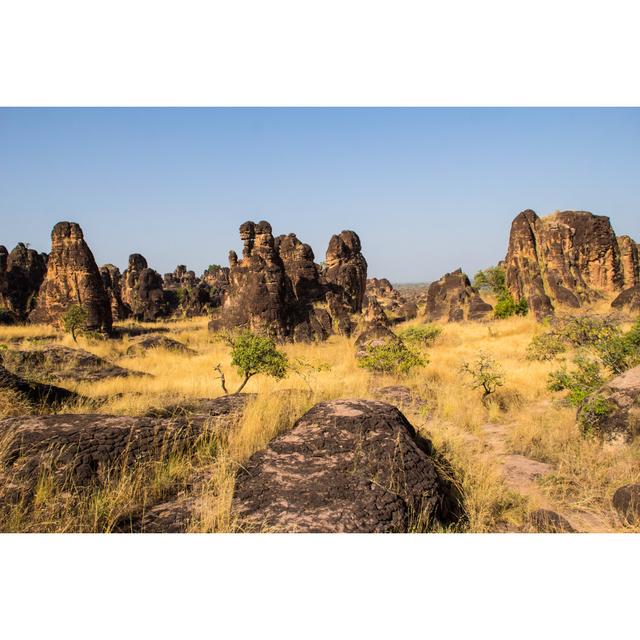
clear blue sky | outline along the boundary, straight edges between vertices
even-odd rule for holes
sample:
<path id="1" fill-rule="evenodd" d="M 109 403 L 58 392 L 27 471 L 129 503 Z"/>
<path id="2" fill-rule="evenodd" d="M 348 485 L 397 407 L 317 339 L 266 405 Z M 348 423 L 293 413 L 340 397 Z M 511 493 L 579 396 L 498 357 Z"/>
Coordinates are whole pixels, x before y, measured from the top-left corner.
<path id="1" fill-rule="evenodd" d="M 142 253 L 161 274 L 184 262 L 199 273 L 210 263 L 227 264 L 228 249 L 240 249 L 237 227 L 247 219 L 271 221 L 275 234 L 294 232 L 313 247 L 318 262 L 322 260 L 331 234 L 351 228 L 360 234 L 370 274 L 400 282 L 429 281 L 461 265 L 469 274 L 504 257 L 512 217 L 528 207 L 543 215 L 558 209 L 579 209 L 610 216 L 616 232 L 640 239 L 640 109 L 357 109 L 61 109 L 0 109 L 0 242 L 10 249 L 20 240 L 48 253 L 51 227 L 59 220 L 79 221 L 99 264 L 111 261 L 124 269 L 129 253 Z"/>

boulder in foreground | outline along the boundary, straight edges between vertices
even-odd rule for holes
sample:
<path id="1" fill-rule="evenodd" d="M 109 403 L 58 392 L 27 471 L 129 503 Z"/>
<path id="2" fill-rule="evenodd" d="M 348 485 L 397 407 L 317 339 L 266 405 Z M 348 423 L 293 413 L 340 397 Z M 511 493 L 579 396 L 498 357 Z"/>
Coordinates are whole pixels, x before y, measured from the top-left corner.
<path id="1" fill-rule="evenodd" d="M 435 463 L 431 443 L 420 436 L 397 408 L 385 403 L 366 400 L 336 400 L 318 404 L 298 420 L 292 430 L 276 438 L 265 450 L 255 453 L 243 467 L 237 478 L 232 510 L 243 529 L 288 532 L 404 532 L 453 523 L 459 518 L 460 506 L 449 484 L 440 474 Z"/>

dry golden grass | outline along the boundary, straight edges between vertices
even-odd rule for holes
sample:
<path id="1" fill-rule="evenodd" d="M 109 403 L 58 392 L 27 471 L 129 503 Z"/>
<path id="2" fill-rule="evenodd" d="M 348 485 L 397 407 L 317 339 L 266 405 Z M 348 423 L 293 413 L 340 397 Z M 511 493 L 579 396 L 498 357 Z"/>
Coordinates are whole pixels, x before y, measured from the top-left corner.
<path id="1" fill-rule="evenodd" d="M 83 530 L 109 530 L 116 513 L 164 494 L 168 482 L 180 482 L 196 469 L 206 469 L 209 478 L 201 490 L 199 514 L 190 528 L 194 531 L 230 531 L 238 529 L 230 513 L 235 473 L 242 464 L 318 401 L 347 397 L 374 398 L 378 387 L 401 384 L 410 388 L 427 403 L 418 411 L 406 411 L 410 420 L 418 430 L 433 441 L 439 453 L 449 462 L 464 494 L 468 519 L 466 531 L 483 532 L 523 526 L 529 508 L 536 507 L 536 499 L 515 493 L 504 483 L 499 462 L 486 442 L 482 427 L 488 423 L 505 425 L 507 450 L 553 464 L 556 470 L 536 487 L 549 503 L 563 509 L 596 514 L 602 530 L 623 530 L 610 509 L 611 495 L 618 486 L 640 480 L 640 450 L 636 447 L 612 450 L 580 438 L 574 421 L 575 411 L 562 405 L 546 388 L 548 373 L 558 367 L 558 362 L 533 362 L 525 359 L 528 343 L 543 328 L 530 318 L 513 318 L 489 323 L 449 324 L 428 352 L 429 365 L 401 379 L 390 376 L 376 376 L 358 367 L 351 339 L 335 336 L 323 344 L 290 344 L 283 347 L 292 362 L 307 362 L 320 370 L 302 367 L 303 375 L 295 373 L 280 381 L 262 376 L 253 377 L 244 391 L 258 394 L 248 405 L 240 426 L 217 441 L 214 454 L 201 455 L 197 461 L 184 456 L 173 460 L 170 466 L 139 477 L 127 477 L 80 504 L 72 501 L 54 511 L 62 519 L 59 527 L 50 513 L 48 526 L 35 526 L 36 530 L 77 530 L 72 521 L 83 521 Z M 89 341 L 81 338 L 76 346 L 68 336 L 58 335 L 58 343 L 82 348 L 126 368 L 148 373 L 153 377 L 115 378 L 72 386 L 75 390 L 91 398 L 108 397 L 98 412 L 136 415 L 182 398 L 213 398 L 223 394 L 213 368 L 220 362 L 225 372 L 229 389 L 235 389 L 241 380 L 231 367 L 228 347 L 208 334 L 204 318 L 147 326 L 170 330 L 164 334 L 199 352 L 194 357 L 156 348 L 143 355 L 126 356 L 129 341 Z M 476 357 L 481 350 L 492 356 L 504 372 L 505 384 L 499 393 L 502 402 L 483 405 L 480 392 L 471 388 L 468 379 L 460 371 L 461 364 Z M 40 327 L 11 327 L 0 332 L 0 339 L 43 336 L 51 329 Z M 29 525 L 14 514 L 11 527 L 5 522 L 4 529 L 18 530 Z"/>

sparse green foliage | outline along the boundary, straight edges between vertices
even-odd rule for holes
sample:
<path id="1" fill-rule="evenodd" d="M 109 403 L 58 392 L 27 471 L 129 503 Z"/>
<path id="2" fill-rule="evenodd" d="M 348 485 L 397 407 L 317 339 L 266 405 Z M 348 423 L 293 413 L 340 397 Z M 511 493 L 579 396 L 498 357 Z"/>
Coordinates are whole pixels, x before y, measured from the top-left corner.
<path id="1" fill-rule="evenodd" d="M 398 333 L 399 337 L 404 341 L 408 343 L 413 344 L 418 347 L 431 347 L 442 332 L 442 328 L 434 324 L 428 323 L 420 326 L 414 326 L 403 330 Z"/>
<path id="2" fill-rule="evenodd" d="M 298 358 L 290 364 L 290 369 L 302 378 L 309 388 L 310 391 L 314 391 L 311 382 L 315 375 L 315 374 L 331 370 L 331 366 L 327 363 L 323 362 L 316 364 L 314 364 L 302 358 Z"/>
<path id="3" fill-rule="evenodd" d="M 552 360 L 560 354 L 565 352 L 567 347 L 562 338 L 553 332 L 548 332 L 537 335 L 533 338 L 527 349 L 527 360 L 545 361 Z"/>
<path id="4" fill-rule="evenodd" d="M 602 318 L 593 316 L 584 316 L 580 317 L 572 317 L 561 322 L 556 332 L 574 346 L 592 346 L 599 341 L 616 336 L 620 334 L 620 329 L 616 322 L 608 318 Z"/>
<path id="5" fill-rule="evenodd" d="M 464 362 L 461 367 L 461 372 L 466 374 L 472 379 L 472 389 L 482 388 L 483 392 L 482 403 L 486 403 L 488 397 L 500 387 L 504 385 L 504 375 L 501 369 L 491 356 L 481 351 L 475 361 L 471 362 Z"/>
<path id="6" fill-rule="evenodd" d="M 236 335 L 227 334 L 220 337 L 231 346 L 231 363 L 242 377 L 242 381 L 235 393 L 240 393 L 252 376 L 259 374 L 264 374 L 279 379 L 285 378 L 290 367 L 287 355 L 278 350 L 274 341 L 270 338 L 255 335 L 247 330 Z M 225 379 L 220 364 L 215 368 L 219 373 L 223 390 L 227 393 Z"/>
<path id="7" fill-rule="evenodd" d="M 575 368 L 570 371 L 565 364 L 562 368 L 549 374 L 548 383 L 548 389 L 551 391 L 561 391 L 565 390 L 569 392 L 567 399 L 572 405 L 577 406 L 581 404 L 587 396 L 600 387 L 604 381 L 602 375 L 600 364 L 595 360 L 589 358 L 582 354 L 575 356 L 574 362 Z"/>
<path id="8" fill-rule="evenodd" d="M 78 304 L 69 306 L 68 308 L 62 317 L 62 321 L 64 329 L 67 333 L 71 333 L 74 342 L 77 342 L 77 336 L 80 334 L 85 333 L 87 328 L 86 326 L 88 318 L 88 315 L 85 309 L 81 305 Z"/>
<path id="9" fill-rule="evenodd" d="M 506 291 L 506 280 L 504 270 L 498 266 L 494 266 L 477 272 L 474 277 L 473 282 L 473 288 L 489 290 L 497 296 L 499 296 Z"/>
<path id="10" fill-rule="evenodd" d="M 373 372 L 402 375 L 409 373 L 413 368 L 425 366 L 428 362 L 425 357 L 409 348 L 402 341 L 390 341 L 382 345 L 368 346 L 366 354 L 359 359 L 359 366 Z"/>
<path id="11" fill-rule="evenodd" d="M 514 315 L 525 316 L 528 312 L 528 304 L 526 300 L 522 298 L 516 302 L 508 291 L 505 291 L 500 294 L 494 309 L 494 314 L 496 318 L 502 319 L 510 317 Z"/>
<path id="12" fill-rule="evenodd" d="M 597 432 L 599 423 L 610 414 L 614 407 L 612 403 L 605 398 L 596 394 L 586 399 L 580 410 L 578 422 L 581 432 L 583 436 L 592 436 Z"/>

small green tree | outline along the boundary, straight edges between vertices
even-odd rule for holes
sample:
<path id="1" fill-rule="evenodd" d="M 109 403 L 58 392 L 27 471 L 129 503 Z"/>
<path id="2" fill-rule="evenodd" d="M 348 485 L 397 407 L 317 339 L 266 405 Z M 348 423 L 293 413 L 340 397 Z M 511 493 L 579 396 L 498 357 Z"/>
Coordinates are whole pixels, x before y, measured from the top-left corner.
<path id="1" fill-rule="evenodd" d="M 526 299 L 521 298 L 516 302 L 511 294 L 506 290 L 499 295 L 494 311 L 495 318 L 503 319 L 515 315 L 525 316 L 528 312 L 528 304 Z"/>
<path id="2" fill-rule="evenodd" d="M 287 375 L 289 364 L 286 354 L 278 350 L 274 341 L 270 338 L 255 335 L 247 330 L 237 335 L 226 335 L 221 337 L 231 346 L 231 363 L 243 378 L 235 394 L 240 393 L 252 377 L 258 374 L 265 374 L 280 380 Z M 219 363 L 215 368 L 219 375 L 224 392 L 227 393 L 225 378 Z"/>
<path id="3" fill-rule="evenodd" d="M 578 354 L 574 360 L 575 369 L 569 371 L 565 365 L 560 369 L 549 374 L 548 383 L 548 389 L 551 391 L 561 391 L 565 390 L 569 392 L 567 399 L 574 406 L 580 405 L 584 399 L 597 389 L 603 384 L 603 380 L 600 365 L 597 361 L 588 358 L 582 354 Z"/>
<path id="4" fill-rule="evenodd" d="M 506 278 L 504 270 L 501 267 L 495 266 L 477 272 L 474 277 L 473 282 L 473 288 L 489 290 L 497 296 L 499 296 L 506 291 Z"/>
<path id="5" fill-rule="evenodd" d="M 403 330 L 398 333 L 399 337 L 404 341 L 420 347 L 427 347 L 432 346 L 435 341 L 442 332 L 442 328 L 434 324 L 428 323 L 424 325 L 410 327 Z"/>
<path id="6" fill-rule="evenodd" d="M 87 325 L 88 315 L 85 309 L 79 304 L 76 304 L 69 306 L 62 317 L 62 321 L 64 329 L 67 333 L 71 333 L 73 339 L 77 344 L 77 335 L 84 333 L 87 329 Z"/>
<path id="7" fill-rule="evenodd" d="M 482 402 L 486 404 L 488 397 L 496 391 L 500 387 L 504 385 L 504 374 L 498 365 L 491 356 L 480 350 L 477 359 L 473 362 L 462 362 L 461 371 L 469 376 L 472 381 L 472 389 L 481 388 L 483 391 Z"/>
<path id="8" fill-rule="evenodd" d="M 408 374 L 413 368 L 425 366 L 428 362 L 426 358 L 409 348 L 402 341 L 394 340 L 380 345 L 371 345 L 367 347 L 366 354 L 358 358 L 358 365 L 371 371 L 377 373 L 398 374 L 403 375 Z"/>

